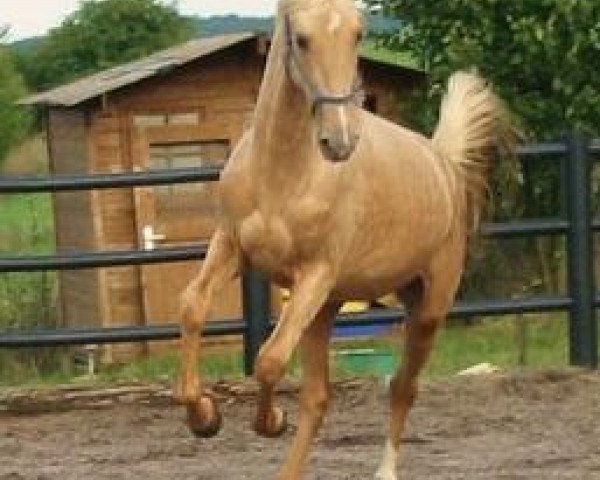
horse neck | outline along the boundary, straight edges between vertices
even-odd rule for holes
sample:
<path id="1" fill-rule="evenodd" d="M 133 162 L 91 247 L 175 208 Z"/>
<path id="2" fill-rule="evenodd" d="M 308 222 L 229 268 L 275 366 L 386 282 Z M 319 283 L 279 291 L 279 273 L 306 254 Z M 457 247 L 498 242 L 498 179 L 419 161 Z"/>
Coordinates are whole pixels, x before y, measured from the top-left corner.
<path id="1" fill-rule="evenodd" d="M 313 130 L 313 120 L 310 107 L 303 93 L 289 80 L 285 65 L 285 36 L 282 28 L 278 27 L 275 32 L 255 110 L 254 131 L 254 158 L 260 169 L 260 177 L 267 179 L 286 183 L 296 181 L 310 172 L 310 163 L 316 160 L 316 147 Z"/>

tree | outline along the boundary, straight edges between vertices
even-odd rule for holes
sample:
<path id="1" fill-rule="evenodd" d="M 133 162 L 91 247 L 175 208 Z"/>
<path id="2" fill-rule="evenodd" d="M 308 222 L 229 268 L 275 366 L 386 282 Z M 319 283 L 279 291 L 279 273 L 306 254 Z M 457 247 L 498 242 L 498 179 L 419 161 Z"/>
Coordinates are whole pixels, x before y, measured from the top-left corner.
<path id="1" fill-rule="evenodd" d="M 391 47 L 411 51 L 430 74 L 431 84 L 428 97 L 437 101 L 428 103 L 429 116 L 421 122 L 431 125 L 433 121 L 432 109 L 439 98 L 441 86 L 451 71 L 460 68 L 476 67 L 485 77 L 491 80 L 501 95 L 521 120 L 527 132 L 538 138 L 555 138 L 569 128 L 576 128 L 592 134 L 600 133 L 600 77 L 597 73 L 597 62 L 600 57 L 600 3 L 596 0 L 448 0 L 444 2 L 425 2 L 421 0 L 366 0 L 370 7 L 402 20 L 404 27 L 400 30 L 383 36 L 382 40 Z"/>
<path id="2" fill-rule="evenodd" d="M 63 21 L 60 26 L 52 30 L 48 36 L 41 44 L 36 56 L 36 67 L 33 81 L 38 89 L 45 89 L 112 66 L 134 60 L 156 51 L 190 39 L 194 27 L 189 19 L 179 15 L 174 5 L 163 5 L 157 0 L 87 0 L 82 3 L 79 9 Z"/>
<path id="3" fill-rule="evenodd" d="M 2 44 L 2 40 L 9 29 L 0 27 L 0 164 L 10 149 L 23 140 L 28 131 L 30 124 L 30 117 L 27 111 L 22 107 L 15 105 L 15 102 L 26 94 L 26 91 L 23 79 L 16 69 L 7 48 Z"/>
<path id="4" fill-rule="evenodd" d="M 403 21 L 402 29 L 380 36 L 379 40 L 392 48 L 411 52 L 429 73 L 430 85 L 427 94 L 417 99 L 419 106 L 413 105 L 408 112 L 421 112 L 411 119 L 417 127 L 430 131 L 435 125 L 441 92 L 449 74 L 457 69 L 474 67 L 493 83 L 495 88 L 518 119 L 524 134 L 539 140 L 559 138 L 571 129 L 577 129 L 593 136 L 600 135 L 600 77 L 597 72 L 597 62 L 600 57 L 600 2 L 593 0 L 449 0 L 443 2 L 430 2 L 419 0 L 365 0 L 370 7 Z M 523 187 L 511 203 L 518 206 L 518 211 L 512 210 L 509 214 L 530 217 L 560 214 L 561 179 L 555 162 L 528 162 L 522 166 Z M 541 268 L 544 286 L 559 291 L 559 271 L 564 268 L 564 261 L 557 255 L 563 248 L 562 239 L 557 237 L 540 237 L 532 244 Z M 475 267 L 490 271 L 494 253 L 488 249 L 486 261 Z M 507 183 L 496 182 L 494 186 L 498 197 L 506 198 Z"/>

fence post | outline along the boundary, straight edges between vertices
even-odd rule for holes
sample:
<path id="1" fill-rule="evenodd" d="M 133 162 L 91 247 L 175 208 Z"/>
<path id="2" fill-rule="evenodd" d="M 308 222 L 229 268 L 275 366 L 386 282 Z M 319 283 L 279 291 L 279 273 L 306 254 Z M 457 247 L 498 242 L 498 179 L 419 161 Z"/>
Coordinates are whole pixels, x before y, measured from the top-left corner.
<path id="1" fill-rule="evenodd" d="M 246 331 L 244 335 L 244 370 L 246 375 L 249 376 L 253 374 L 254 362 L 257 355 L 262 344 L 268 335 L 270 323 L 270 288 L 269 284 L 262 275 L 255 271 L 247 271 L 242 278 L 242 294 L 243 314 L 246 325 Z"/>
<path id="2" fill-rule="evenodd" d="M 570 312 L 570 363 L 574 365 L 598 368 L 597 334 L 597 327 L 594 303 L 595 292 L 592 245 L 591 210 L 591 167 L 588 155 L 588 144 L 585 138 L 577 133 L 569 137 L 568 148 L 567 182 L 568 208 L 570 226 L 568 236 L 568 265 L 569 293 L 573 302 Z"/>

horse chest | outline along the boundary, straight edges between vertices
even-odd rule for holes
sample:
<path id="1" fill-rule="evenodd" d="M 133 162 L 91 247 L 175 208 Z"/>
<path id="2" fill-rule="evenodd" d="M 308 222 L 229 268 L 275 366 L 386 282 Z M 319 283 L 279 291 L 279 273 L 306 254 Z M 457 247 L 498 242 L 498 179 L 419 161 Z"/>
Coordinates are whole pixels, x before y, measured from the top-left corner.
<path id="1" fill-rule="evenodd" d="M 318 250 L 317 246 L 323 243 L 324 237 L 324 231 L 327 227 L 328 205 L 311 198 L 307 198 L 296 202 L 291 202 L 287 208 L 281 209 L 276 213 L 269 213 L 256 209 L 240 221 L 239 226 L 240 243 L 246 256 L 251 262 L 255 266 L 270 273 L 276 273 L 284 271 L 301 259 L 309 261 L 312 253 Z"/>
<path id="2" fill-rule="evenodd" d="M 241 221 L 239 233 L 241 246 L 246 256 L 250 261 L 252 265 L 268 272 L 272 273 L 282 268 L 289 260 L 293 252 L 293 240 L 288 227 L 279 216 L 267 216 L 256 210 Z"/>

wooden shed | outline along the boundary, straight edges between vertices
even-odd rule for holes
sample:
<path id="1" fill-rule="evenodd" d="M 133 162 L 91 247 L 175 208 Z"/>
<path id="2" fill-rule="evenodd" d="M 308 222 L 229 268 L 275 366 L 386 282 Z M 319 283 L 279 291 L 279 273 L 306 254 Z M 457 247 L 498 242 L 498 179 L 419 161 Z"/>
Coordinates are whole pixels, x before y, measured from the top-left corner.
<path id="1" fill-rule="evenodd" d="M 47 111 L 47 133 L 52 174 L 123 172 L 224 164 L 233 146 L 250 123 L 265 63 L 269 42 L 266 36 L 254 33 L 240 33 L 196 40 L 157 53 L 143 59 L 107 70 L 26 99 L 24 103 L 44 107 Z M 171 186 L 61 193 L 54 195 L 57 249 L 61 252 L 96 250 L 148 248 L 179 245 L 206 240 L 211 236 L 216 214 L 213 184 L 184 184 Z M 60 272 L 60 301 L 62 324 L 69 327 L 136 325 L 172 322 L 176 320 L 178 295 L 198 267 L 198 262 L 178 263 Z M 424 73 L 412 69 L 363 58 L 361 64 L 369 108 L 395 121 L 404 96 L 423 85 Z M 239 285 L 231 284 L 217 295 L 216 315 L 221 318 L 239 317 L 241 305 Z M 138 351 L 146 346 L 108 349 L 111 354 Z"/>

